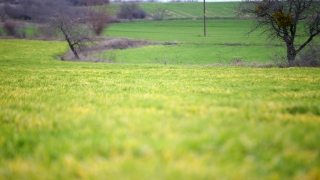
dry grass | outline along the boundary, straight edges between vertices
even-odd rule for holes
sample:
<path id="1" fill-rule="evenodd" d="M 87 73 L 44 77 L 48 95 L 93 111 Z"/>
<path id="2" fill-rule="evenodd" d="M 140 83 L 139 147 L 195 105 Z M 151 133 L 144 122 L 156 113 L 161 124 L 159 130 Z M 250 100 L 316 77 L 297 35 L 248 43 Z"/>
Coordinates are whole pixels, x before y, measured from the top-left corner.
<path id="1" fill-rule="evenodd" d="M 162 43 L 155 42 L 151 42 L 144 40 L 140 40 L 121 38 L 111 38 L 99 37 L 96 42 L 98 42 L 97 43 L 84 49 L 80 57 L 80 60 L 75 60 L 73 53 L 69 51 L 60 58 L 63 60 L 74 61 L 95 62 L 110 62 L 107 60 L 101 59 L 96 57 L 92 57 L 89 55 L 100 53 L 108 50 L 121 49 L 137 48 L 156 44 L 164 44 Z"/>

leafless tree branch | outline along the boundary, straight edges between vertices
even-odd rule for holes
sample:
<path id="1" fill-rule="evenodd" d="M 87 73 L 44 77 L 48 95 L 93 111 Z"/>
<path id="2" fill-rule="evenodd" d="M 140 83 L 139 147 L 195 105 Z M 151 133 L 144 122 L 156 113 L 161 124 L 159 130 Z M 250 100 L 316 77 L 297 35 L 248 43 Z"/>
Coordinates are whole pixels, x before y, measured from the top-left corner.
<path id="1" fill-rule="evenodd" d="M 248 16 L 253 18 L 257 21 L 255 28 L 251 32 L 259 28 L 264 28 L 263 33 L 268 35 L 268 37 L 273 39 L 277 38 L 285 42 L 287 50 L 287 59 L 289 63 L 295 60 L 297 54 L 307 45 L 312 41 L 314 37 L 320 34 L 320 1 L 316 0 L 265 0 L 261 1 L 255 0 L 245 0 L 240 3 L 238 11 L 240 15 L 244 16 Z M 303 41 L 300 45 L 297 42 L 298 37 L 300 42 Z"/>

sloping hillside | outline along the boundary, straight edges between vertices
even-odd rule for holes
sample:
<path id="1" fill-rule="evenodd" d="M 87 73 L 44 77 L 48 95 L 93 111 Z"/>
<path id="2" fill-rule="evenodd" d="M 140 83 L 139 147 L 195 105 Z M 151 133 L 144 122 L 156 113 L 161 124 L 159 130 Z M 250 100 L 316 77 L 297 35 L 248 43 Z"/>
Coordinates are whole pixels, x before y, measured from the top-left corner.
<path id="1" fill-rule="evenodd" d="M 186 19 L 184 18 L 194 19 L 203 18 L 203 3 L 197 2 L 187 2 L 185 3 L 140 3 L 142 9 L 146 11 L 150 17 L 154 16 L 157 10 L 165 10 L 164 19 Z M 236 8 L 239 2 L 206 2 L 206 18 L 231 18 L 236 16 Z M 119 4 L 114 3 L 110 5 L 111 13 L 116 13 L 119 8 Z"/>

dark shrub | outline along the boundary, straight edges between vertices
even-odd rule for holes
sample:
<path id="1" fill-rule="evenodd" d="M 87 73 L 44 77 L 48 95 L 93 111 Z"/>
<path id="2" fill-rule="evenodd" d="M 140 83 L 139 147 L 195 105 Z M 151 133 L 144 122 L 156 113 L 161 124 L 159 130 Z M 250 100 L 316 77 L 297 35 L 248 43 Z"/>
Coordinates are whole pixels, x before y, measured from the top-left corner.
<path id="1" fill-rule="evenodd" d="M 132 2 L 127 3 L 125 2 L 120 6 L 120 10 L 117 15 L 118 18 L 127 19 L 129 19 L 131 21 L 133 19 L 142 19 L 146 17 L 147 13 L 140 7 L 138 3 Z"/>
<path id="2" fill-rule="evenodd" d="M 26 38 L 26 31 L 25 27 L 23 27 L 20 23 L 12 21 L 6 21 L 3 25 L 3 27 L 5 34 L 9 36 L 13 36 L 17 38 Z"/>
<path id="3" fill-rule="evenodd" d="M 133 18 L 138 19 L 144 19 L 146 16 L 146 12 L 144 10 L 140 9 L 139 9 L 133 12 Z"/>
<path id="4" fill-rule="evenodd" d="M 36 37 L 49 38 L 49 39 L 51 38 L 58 37 L 57 33 L 50 27 L 45 25 L 41 26 L 40 25 L 34 33 L 34 37 Z"/>
<path id="5" fill-rule="evenodd" d="M 291 62 L 290 62 L 289 66 L 309 67 L 320 67 L 320 47 L 318 46 L 309 46 L 308 48 L 301 52 L 299 56 L 297 57 L 295 61 Z"/>
<path id="6" fill-rule="evenodd" d="M 109 0 L 68 0 L 66 1 L 72 5 L 77 6 L 88 6 L 101 5 L 105 3 L 109 3 Z"/>
<path id="7" fill-rule="evenodd" d="M 16 23 L 15 23 L 12 21 L 7 21 L 3 24 L 3 28 L 6 34 L 7 35 L 11 36 L 15 36 L 17 33 L 17 27 Z"/>

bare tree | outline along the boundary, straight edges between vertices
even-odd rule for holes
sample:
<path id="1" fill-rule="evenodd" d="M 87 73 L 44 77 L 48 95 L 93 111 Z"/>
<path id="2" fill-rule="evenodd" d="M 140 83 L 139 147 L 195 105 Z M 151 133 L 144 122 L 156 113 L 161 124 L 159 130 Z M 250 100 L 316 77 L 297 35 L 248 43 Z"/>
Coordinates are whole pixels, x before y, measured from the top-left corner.
<path id="1" fill-rule="evenodd" d="M 287 51 L 286 52 L 287 56 L 287 60 L 290 65 L 295 59 L 297 54 L 308 44 L 312 41 L 314 37 L 320 33 L 320 1 L 316 0 L 265 0 L 261 1 L 257 0 L 245 0 L 240 3 L 239 12 L 243 15 L 248 14 L 255 18 L 257 23 L 253 31 L 259 28 L 264 28 L 263 32 L 273 39 L 277 38 L 284 42 L 285 42 Z"/>
<path id="2" fill-rule="evenodd" d="M 100 35 L 107 26 L 110 19 L 110 18 L 107 11 L 107 5 L 103 5 L 105 6 L 94 7 L 90 6 L 86 6 L 84 9 L 84 11 L 86 14 L 86 22 L 89 24 L 93 31 L 96 35 Z"/>
<path id="3" fill-rule="evenodd" d="M 95 33 L 99 35 L 104 30 L 106 26 L 108 21 L 107 6 L 93 7 L 93 6 L 102 4 L 108 2 L 107 0 L 75 0 L 75 1 L 83 3 L 84 7 L 75 7 L 66 0 L 18 0 L 20 1 L 12 0 L 8 0 L 7 6 L 4 6 L 5 12 L 14 18 L 28 17 L 30 16 L 34 21 L 39 22 L 48 23 L 51 28 L 53 32 L 59 32 L 59 35 L 63 35 L 68 44 L 76 59 L 80 59 L 79 52 L 83 52 L 84 48 L 92 42 L 94 41 Z M 11 4 L 13 1 L 18 3 L 16 4 Z"/>
<path id="4" fill-rule="evenodd" d="M 80 7 L 64 6 L 63 8 L 55 9 L 55 13 L 51 16 L 51 21 L 50 23 L 52 27 L 62 33 L 70 48 L 74 55 L 75 59 L 80 59 L 79 53 L 83 52 L 84 48 L 92 43 L 95 39 L 95 35 L 100 35 L 105 28 L 107 24 L 109 18 L 107 12 L 107 6 L 93 7 L 107 1 L 99 0 L 82 0 L 81 3 L 86 3 L 84 7 Z"/>
<path id="5" fill-rule="evenodd" d="M 68 44 L 76 59 L 80 59 L 79 53 L 90 43 L 94 41 L 94 34 L 92 31 L 92 29 L 88 23 L 85 22 L 86 18 L 81 15 L 81 14 L 76 16 L 79 18 L 75 18 L 75 16 L 66 14 L 57 13 L 52 19 L 51 26 L 60 31 L 63 35 Z"/>

